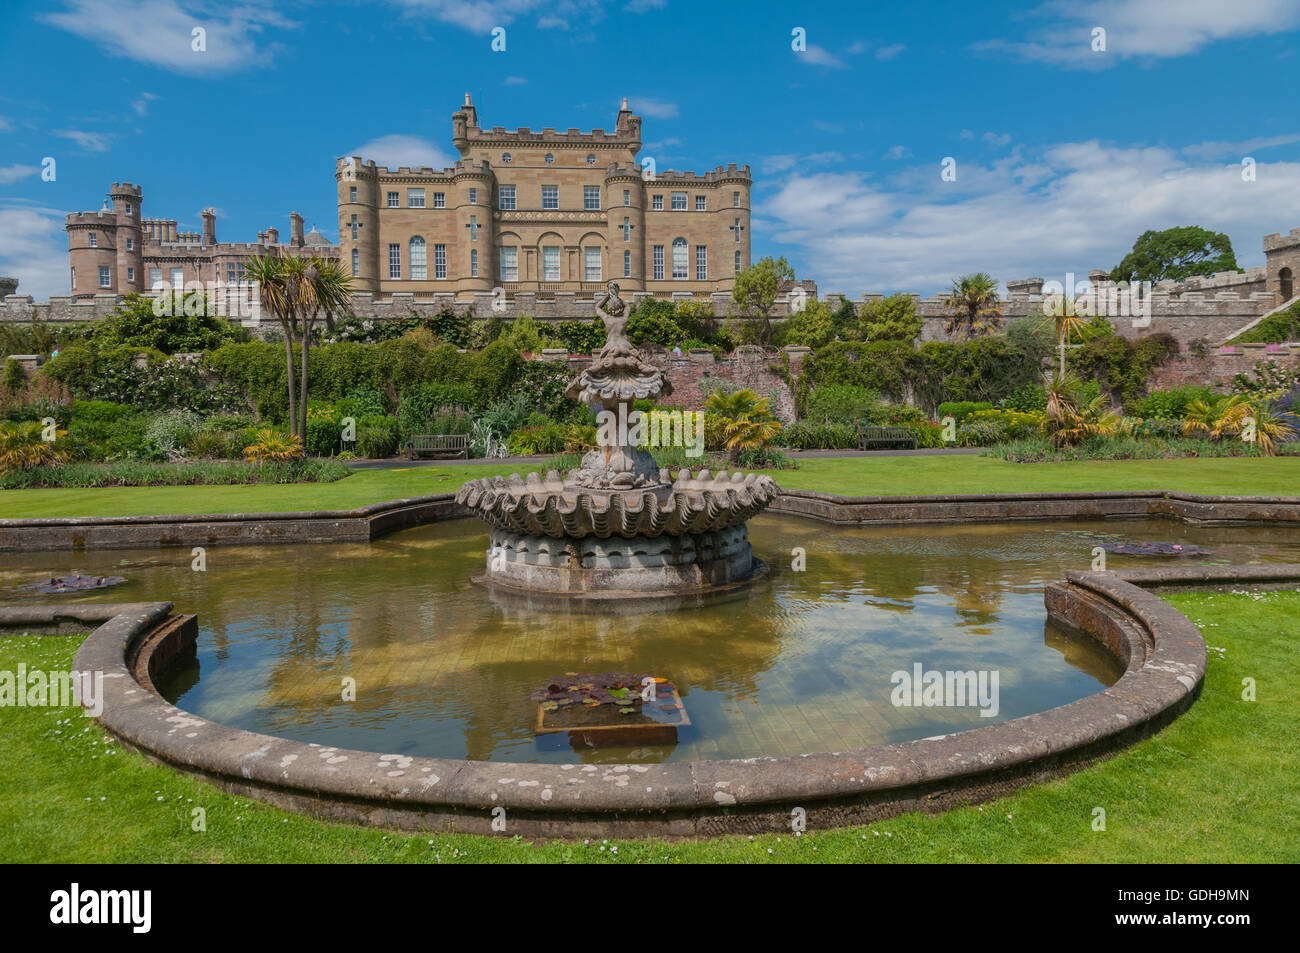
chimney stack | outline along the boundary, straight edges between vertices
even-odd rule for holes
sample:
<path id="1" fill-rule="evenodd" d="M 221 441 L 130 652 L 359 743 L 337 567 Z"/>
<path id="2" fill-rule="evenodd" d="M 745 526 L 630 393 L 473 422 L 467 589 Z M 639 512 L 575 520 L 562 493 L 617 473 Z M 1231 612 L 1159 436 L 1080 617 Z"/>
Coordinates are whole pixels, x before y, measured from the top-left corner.
<path id="1" fill-rule="evenodd" d="M 215 226 L 215 213 L 214 209 L 209 207 L 204 209 L 202 213 L 202 245 L 216 245 Z"/>
<path id="2" fill-rule="evenodd" d="M 296 247 L 300 247 L 304 245 L 304 235 L 303 230 L 304 218 L 297 212 L 295 211 L 290 214 L 291 224 L 291 233 L 290 244 Z"/>
<path id="3" fill-rule="evenodd" d="M 275 245 L 279 243 L 279 236 L 278 229 L 273 226 L 266 230 L 267 244 L 271 245 Z"/>

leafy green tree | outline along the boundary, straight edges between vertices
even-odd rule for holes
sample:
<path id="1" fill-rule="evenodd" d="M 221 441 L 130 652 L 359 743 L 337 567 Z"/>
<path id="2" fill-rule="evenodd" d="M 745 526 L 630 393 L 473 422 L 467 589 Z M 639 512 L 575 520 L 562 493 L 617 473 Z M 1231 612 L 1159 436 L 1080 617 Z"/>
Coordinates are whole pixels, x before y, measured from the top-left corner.
<path id="1" fill-rule="evenodd" d="M 1147 281 L 1153 284 L 1166 279 L 1181 280 L 1194 275 L 1208 275 L 1218 272 L 1239 270 L 1229 237 L 1225 234 L 1194 226 L 1181 226 L 1158 231 L 1148 230 L 1137 239 L 1132 250 L 1111 272 L 1112 281 Z"/>
<path id="2" fill-rule="evenodd" d="M 832 315 L 832 329 L 834 336 L 841 340 L 854 340 L 859 338 L 859 320 L 857 312 L 851 300 L 846 297 L 842 299 L 839 306 Z"/>
<path id="3" fill-rule="evenodd" d="M 782 281 L 795 279 L 794 269 L 784 257 L 774 258 L 769 256 L 743 270 L 736 277 L 733 289 L 733 300 L 743 314 L 752 316 L 756 315 L 762 318 L 762 343 L 769 343 L 772 337 L 771 312 Z"/>
<path id="4" fill-rule="evenodd" d="M 158 350 L 165 354 L 188 353 L 210 350 L 234 341 L 247 340 L 248 334 L 227 319 L 215 315 L 213 306 L 201 292 L 180 293 L 174 292 L 160 295 L 156 299 L 130 293 L 93 331 L 92 344 L 99 349 L 126 347 Z"/>
<path id="5" fill-rule="evenodd" d="M 923 325 L 922 319 L 916 312 L 915 302 L 911 296 L 906 294 L 895 294 L 885 298 L 864 303 L 859 314 L 859 330 L 863 339 L 869 341 L 891 340 L 912 341 L 920 335 Z"/>
<path id="6" fill-rule="evenodd" d="M 987 273 L 974 273 L 956 279 L 948 296 L 949 319 L 945 326 L 945 332 L 957 340 L 966 340 L 996 331 L 1002 327 L 1003 321 L 1000 310 L 996 281 Z"/>
<path id="7" fill-rule="evenodd" d="M 828 305 L 821 301 L 809 300 L 801 310 L 795 313 L 785 321 L 781 328 L 781 337 L 785 344 L 798 345 L 817 348 L 829 342 L 833 336 L 833 315 Z"/>

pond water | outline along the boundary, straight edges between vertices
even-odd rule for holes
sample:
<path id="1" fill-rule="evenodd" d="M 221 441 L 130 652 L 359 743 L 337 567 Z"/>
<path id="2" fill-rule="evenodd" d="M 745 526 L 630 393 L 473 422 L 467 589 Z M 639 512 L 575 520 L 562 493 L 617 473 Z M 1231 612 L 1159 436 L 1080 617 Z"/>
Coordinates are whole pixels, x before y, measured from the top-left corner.
<path id="1" fill-rule="evenodd" d="M 1208 549 L 1198 557 L 1107 556 L 1107 567 L 1300 561 L 1300 532 L 1262 527 L 1198 528 L 1167 521 L 1026 523 L 843 529 L 804 519 L 765 515 L 750 522 L 752 548 L 772 569 L 752 587 L 698 607 L 624 614 L 528 609 L 495 600 L 469 577 L 481 570 L 488 532 L 476 520 L 457 520 L 402 532 L 368 545 L 208 547 L 206 572 L 193 572 L 189 548 L 0 555 L 0 596 L 6 601 L 172 601 L 178 612 L 197 613 L 200 629 L 197 662 L 159 687 L 178 707 L 238 728 L 333 746 L 415 755 L 525 762 L 648 762 L 790 755 L 904 741 L 994 723 L 1069 703 L 1114 682 L 1119 668 L 1093 645 L 1047 623 L 1042 591 L 1066 570 L 1090 568 L 1093 546 L 1118 541 L 1172 541 Z M 676 685 L 691 724 L 679 729 L 677 743 L 588 748 L 563 734 L 534 737 L 539 710 L 530 693 L 569 673 L 651 673 Z M 923 672 L 971 671 L 997 674 L 997 705 L 942 706 L 897 705 L 895 672 L 914 673 L 918 664 Z M 113 589 L 54 597 L 14 591 L 20 584 L 77 571 L 128 579 Z M 356 700 L 343 701 L 344 679 L 355 679 Z M 805 550 L 803 571 L 791 569 L 796 547 Z"/>

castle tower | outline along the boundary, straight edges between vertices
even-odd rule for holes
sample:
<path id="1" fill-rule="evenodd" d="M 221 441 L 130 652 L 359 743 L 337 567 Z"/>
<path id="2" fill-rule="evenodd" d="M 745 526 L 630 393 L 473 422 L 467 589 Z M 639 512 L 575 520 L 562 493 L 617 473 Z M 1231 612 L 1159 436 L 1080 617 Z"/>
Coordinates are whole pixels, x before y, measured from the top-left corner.
<path id="1" fill-rule="evenodd" d="M 116 218 L 106 199 L 103 208 L 95 212 L 72 213 L 66 217 L 65 228 L 68 233 L 71 293 L 74 299 L 88 300 L 97 294 L 117 293 Z"/>
<path id="2" fill-rule="evenodd" d="M 375 162 L 364 162 L 356 156 L 338 159 L 336 165 L 337 176 L 341 263 L 345 273 L 353 276 L 353 286 L 356 291 L 378 293 L 381 274 L 378 213 L 380 197 L 378 177 Z"/>
<path id="3" fill-rule="evenodd" d="M 611 164 L 606 173 L 604 186 L 606 225 L 606 241 L 609 252 L 609 272 L 606 277 L 619 283 L 621 292 L 627 293 L 646 290 L 646 255 L 645 192 L 643 180 L 636 166 Z"/>
<path id="4" fill-rule="evenodd" d="M 494 237 L 492 197 L 494 193 L 495 176 L 489 162 L 465 160 L 456 163 L 454 179 L 457 199 L 456 212 L 456 240 L 451 243 L 460 260 L 455 265 L 453 273 L 459 276 L 455 286 L 456 293 L 490 292 L 495 284 L 497 253 Z"/>
<path id="5" fill-rule="evenodd" d="M 719 214 L 723 218 L 728 236 L 726 259 L 720 262 L 718 277 L 732 281 L 737 273 L 751 266 L 750 251 L 751 222 L 750 193 L 752 182 L 749 165 L 728 164 L 725 169 L 719 168 L 719 186 L 723 202 Z M 732 284 L 728 283 L 724 287 L 729 290 Z M 737 262 L 735 252 L 741 253 Z"/>
<path id="6" fill-rule="evenodd" d="M 215 225 L 215 213 L 214 209 L 209 207 L 204 209 L 202 213 L 202 244 L 206 246 L 212 246 L 216 244 Z"/>
<path id="7" fill-rule="evenodd" d="M 478 128 L 476 108 L 472 104 L 470 94 L 466 91 L 464 106 L 453 115 L 453 145 L 464 156 L 469 145 L 468 132 L 470 127 Z"/>
<path id="8" fill-rule="evenodd" d="M 1297 280 L 1300 276 L 1300 228 L 1293 228 L 1288 235 L 1271 234 L 1264 237 L 1266 289 L 1276 295 L 1276 304 L 1283 304 L 1300 292 L 1300 284 Z"/>
<path id="9" fill-rule="evenodd" d="M 290 243 L 291 246 L 301 248 L 304 244 L 304 238 L 303 229 L 304 219 L 296 210 L 290 213 L 291 226 Z"/>
<path id="10" fill-rule="evenodd" d="M 143 272 L 143 232 L 140 224 L 141 216 L 142 188 L 127 182 L 113 184 L 110 192 L 115 226 L 116 259 L 115 263 L 116 293 L 125 294 L 143 291 L 145 279 Z"/>

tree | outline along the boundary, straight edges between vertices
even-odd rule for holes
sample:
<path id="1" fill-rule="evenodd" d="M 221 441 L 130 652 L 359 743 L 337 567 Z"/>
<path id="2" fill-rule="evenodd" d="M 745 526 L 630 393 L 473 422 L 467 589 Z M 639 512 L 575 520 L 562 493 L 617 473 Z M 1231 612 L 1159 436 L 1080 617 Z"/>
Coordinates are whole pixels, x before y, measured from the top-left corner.
<path id="1" fill-rule="evenodd" d="M 987 273 L 974 273 L 956 279 L 947 300 L 950 316 L 945 326 L 945 333 L 959 340 L 972 338 L 998 330 L 1004 324 L 1000 313 L 996 281 Z"/>
<path id="2" fill-rule="evenodd" d="M 733 464 L 737 463 L 741 452 L 747 449 L 763 448 L 780 432 L 781 422 L 769 411 L 769 399 L 749 389 L 742 389 L 727 395 L 719 389 L 712 393 L 705 404 L 706 422 L 708 416 L 714 417 L 721 424 L 723 441 Z"/>
<path id="3" fill-rule="evenodd" d="M 733 289 L 733 301 L 744 314 L 762 316 L 762 343 L 769 344 L 772 336 L 771 312 L 782 281 L 795 279 L 794 270 L 784 257 L 774 259 L 769 256 L 743 270 L 736 277 Z"/>
<path id="4" fill-rule="evenodd" d="M 828 305 L 820 301 L 807 301 L 803 309 L 791 315 L 782 326 L 781 335 L 785 344 L 801 345 L 816 349 L 829 342 L 833 335 L 833 316 Z"/>
<path id="5" fill-rule="evenodd" d="M 1148 230 L 1137 239 L 1132 250 L 1111 272 L 1111 280 L 1134 282 L 1145 281 L 1154 284 L 1166 279 L 1181 280 L 1193 275 L 1208 275 L 1218 272 L 1239 270 L 1229 237 L 1225 234 L 1194 226 L 1181 226 L 1158 231 Z"/>
<path id="6" fill-rule="evenodd" d="M 1048 317 L 1042 324 L 1054 323 L 1059 357 L 1058 377 L 1063 379 L 1066 375 L 1066 351 L 1072 338 L 1081 338 L 1087 335 L 1090 323 L 1080 312 L 1077 299 L 1071 302 L 1067 295 L 1063 293 L 1052 297 L 1043 304 Z"/>
<path id="7" fill-rule="evenodd" d="M 315 258 L 305 259 L 294 256 L 254 256 L 245 265 L 246 278 L 258 286 L 260 304 L 278 319 L 284 334 L 289 404 L 289 428 L 292 436 L 305 436 L 306 427 L 310 345 L 315 322 L 323 315 L 328 328 L 334 330 L 334 314 L 343 312 L 350 304 L 351 280 L 337 262 Z M 300 340 L 300 387 L 295 400 L 293 344 Z"/>
<path id="8" fill-rule="evenodd" d="M 247 334 L 226 318 L 215 315 L 215 309 L 202 292 L 165 291 L 152 298 L 133 293 L 126 296 L 120 305 L 91 331 L 93 343 L 102 350 L 116 347 L 153 348 L 167 355 L 212 350 L 227 343 L 247 339 Z"/>
<path id="9" fill-rule="evenodd" d="M 917 314 L 913 298 L 907 294 L 895 294 L 885 298 L 864 303 L 859 316 L 859 329 L 863 339 L 869 341 L 893 340 L 913 341 L 920 335 L 923 325 L 922 319 Z"/>

